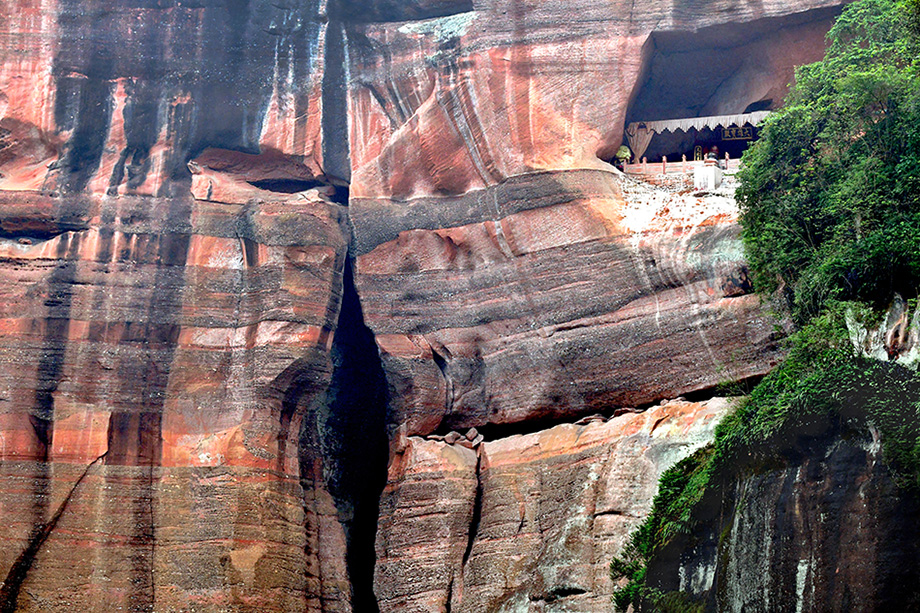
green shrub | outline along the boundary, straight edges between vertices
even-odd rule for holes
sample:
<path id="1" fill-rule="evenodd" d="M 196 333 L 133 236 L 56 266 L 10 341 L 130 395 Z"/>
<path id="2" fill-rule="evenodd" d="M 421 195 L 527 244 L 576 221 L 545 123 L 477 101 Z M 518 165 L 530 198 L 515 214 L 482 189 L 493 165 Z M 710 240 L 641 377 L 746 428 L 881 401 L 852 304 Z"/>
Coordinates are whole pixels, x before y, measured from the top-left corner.
<path id="1" fill-rule="evenodd" d="M 610 564 L 611 577 L 625 584 L 613 596 L 617 608 L 693 611 L 702 606 L 684 593 L 664 593 L 648 587 L 647 563 L 676 536 L 691 532 L 701 500 L 744 472 L 768 470 L 797 450 L 798 440 L 844 429 L 877 431 L 883 443 L 885 459 L 901 486 L 920 489 L 920 374 L 897 365 L 863 358 L 855 353 L 846 330 L 845 311 L 855 309 L 866 315 L 887 305 L 896 291 L 916 304 L 920 280 L 920 60 L 920 0 L 859 0 L 847 6 L 828 36 L 829 48 L 823 61 L 799 69 L 785 107 L 767 118 L 758 141 L 746 152 L 737 195 L 741 211 L 742 235 L 755 284 L 762 293 L 781 292 L 798 328 L 788 341 L 789 354 L 718 427 L 714 443 L 664 473 L 650 515 L 632 536 L 623 554 Z"/>
<path id="2" fill-rule="evenodd" d="M 685 597 L 662 593 L 647 587 L 646 571 L 649 560 L 676 536 L 690 534 L 696 525 L 694 513 L 706 492 L 732 479 L 783 463 L 802 437 L 819 436 L 834 428 L 861 430 L 874 427 L 881 435 L 885 458 L 900 485 L 920 490 L 920 373 L 898 365 L 857 356 L 849 340 L 844 315 L 847 309 L 862 308 L 859 304 L 832 303 L 823 314 L 787 339 L 789 354 L 717 428 L 714 442 L 663 473 L 650 515 L 632 535 L 624 552 L 609 565 L 614 581 L 626 579 L 626 584 L 615 592 L 614 602 L 620 611 L 632 604 L 664 611 L 663 597 L 680 600 Z"/>
<path id="3" fill-rule="evenodd" d="M 830 45 L 824 61 L 800 68 L 785 107 L 767 118 L 759 139 L 745 155 L 738 196 L 744 239 L 756 285 L 766 293 L 782 288 L 798 324 L 804 324 L 831 300 L 860 300 L 881 305 L 895 291 L 914 296 L 920 281 L 920 89 L 915 36 L 911 33 L 910 6 L 889 0 L 860 0 L 848 6 L 829 34 Z"/>

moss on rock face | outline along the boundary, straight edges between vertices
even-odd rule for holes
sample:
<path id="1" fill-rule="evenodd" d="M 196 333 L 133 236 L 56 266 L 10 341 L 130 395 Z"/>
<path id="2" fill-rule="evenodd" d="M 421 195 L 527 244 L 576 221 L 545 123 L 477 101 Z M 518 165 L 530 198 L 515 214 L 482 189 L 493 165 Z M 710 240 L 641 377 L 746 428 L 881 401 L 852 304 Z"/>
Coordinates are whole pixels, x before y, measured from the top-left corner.
<path id="1" fill-rule="evenodd" d="M 647 587 L 647 565 L 654 556 L 677 537 L 692 534 L 698 520 L 698 508 L 704 496 L 728 497 L 732 484 L 751 475 L 767 472 L 788 463 L 791 457 L 807 453 L 802 442 L 834 432 L 877 432 L 884 449 L 883 455 L 897 484 L 907 490 L 920 493 L 920 373 L 902 366 L 859 356 L 850 341 L 844 320 L 845 304 L 837 304 L 789 338 L 790 354 L 783 364 L 765 378 L 717 429 L 714 443 L 663 473 L 650 516 L 632 536 L 626 550 L 610 564 L 613 579 L 628 581 L 614 596 L 616 606 L 624 611 L 629 605 L 668 611 L 664 603 L 690 597 L 667 594 Z"/>
<path id="2" fill-rule="evenodd" d="M 846 312 L 870 312 L 888 303 L 897 291 L 913 300 L 920 288 L 920 63 L 917 59 L 920 15 L 919 0 L 858 0 L 846 8 L 829 35 L 829 51 L 824 61 L 800 69 L 786 106 L 767 120 L 760 141 L 745 155 L 739 195 L 746 250 L 759 290 L 783 295 L 799 330 L 789 338 L 789 355 L 717 429 L 715 443 L 665 472 L 650 516 L 633 535 L 622 555 L 611 562 L 611 577 L 623 584 L 613 599 L 618 609 L 691 610 L 697 606 L 691 595 L 652 589 L 647 575 L 649 562 L 677 537 L 691 532 L 704 498 L 728 496 L 731 484 L 750 475 L 766 472 L 804 452 L 801 442 L 833 432 L 873 433 L 883 444 L 885 461 L 899 487 L 914 496 L 920 491 L 920 375 L 913 369 L 867 357 L 853 346 L 846 324 Z"/>

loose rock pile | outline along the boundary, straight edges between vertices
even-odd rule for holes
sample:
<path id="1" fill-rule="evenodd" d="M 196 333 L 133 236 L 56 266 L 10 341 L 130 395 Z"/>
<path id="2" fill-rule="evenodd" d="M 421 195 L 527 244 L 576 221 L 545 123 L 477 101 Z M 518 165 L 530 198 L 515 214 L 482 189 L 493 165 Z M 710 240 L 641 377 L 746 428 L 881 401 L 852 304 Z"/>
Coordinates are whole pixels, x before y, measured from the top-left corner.
<path id="1" fill-rule="evenodd" d="M 470 449 L 474 449 L 480 445 L 484 440 L 483 435 L 479 433 L 476 428 L 470 428 L 465 434 L 461 434 L 455 431 L 451 431 L 446 435 L 430 435 L 424 438 L 428 440 L 442 441 L 450 445 L 459 445 Z"/>

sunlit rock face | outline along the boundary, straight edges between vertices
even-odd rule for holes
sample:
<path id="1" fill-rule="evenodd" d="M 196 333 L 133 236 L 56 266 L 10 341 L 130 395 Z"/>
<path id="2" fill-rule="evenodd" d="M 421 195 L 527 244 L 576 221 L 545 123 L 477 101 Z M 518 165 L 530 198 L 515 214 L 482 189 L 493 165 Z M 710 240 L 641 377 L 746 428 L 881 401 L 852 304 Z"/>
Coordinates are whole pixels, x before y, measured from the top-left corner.
<path id="1" fill-rule="evenodd" d="M 348 603 L 349 589 L 342 560 L 343 540 L 331 499 L 325 494 L 320 448 L 300 445 L 301 423 L 330 381 L 329 345 L 338 310 L 345 251 L 343 208 L 312 192 L 270 202 L 239 205 L 193 200 L 190 194 L 166 199 L 93 197 L 53 199 L 21 193 L 6 193 L 0 215 L 29 206 L 34 219 L 43 213 L 58 232 L 25 241 L 3 239 L 2 339 L 0 354 L 4 409 L 0 419 L 0 511 L 4 518 L 0 559 L 4 598 L 19 598 L 17 611 L 94 610 L 98 602 L 128 610 L 185 610 L 191 603 L 203 610 L 219 610 L 244 601 L 261 611 L 334 610 L 334 604 L 319 606 L 319 596 Z M 306 499 L 303 485 L 314 492 Z"/>
<path id="2" fill-rule="evenodd" d="M 330 356 L 343 288 L 348 236 L 345 196 L 328 183 L 333 175 L 347 178 L 347 141 L 324 150 L 322 103 L 323 68 L 329 45 L 324 5 L 317 2 L 102 2 L 67 1 L 7 2 L 0 10 L 0 245 L 2 256 L 0 375 L 0 610 L 7 611 L 344 611 L 352 608 L 345 531 L 331 490 L 324 415 L 333 368 Z"/>
<path id="3" fill-rule="evenodd" d="M 184 175 L 187 160 L 206 146 L 256 151 L 267 147 L 302 159 L 315 175 L 323 173 L 321 84 L 326 29 L 320 22 L 319 0 L 278 3 L 240 0 L 224 3 L 205 0 L 157 2 L 75 0 L 29 0 L 6 3 L 2 9 L 2 60 L 0 64 L 0 147 L 0 189 L 157 195 L 169 180 Z"/>
<path id="4" fill-rule="evenodd" d="M 648 4 L 544 1 L 386 0 L 21 0 L 0 6 L 0 522 L 0 611 L 187 611 L 316 611 L 413 610 L 514 608 L 562 599 L 583 611 L 608 608 L 607 559 L 647 509 L 660 471 L 709 437 L 724 404 L 681 403 L 604 421 L 616 411 L 763 375 L 779 357 L 775 328 L 746 281 L 734 209 L 711 199 L 647 200 L 602 160 L 621 142 L 624 120 L 675 66 L 662 59 L 684 41 L 705 56 L 736 26 L 767 33 L 758 48 L 771 63 L 734 68 L 723 104 L 749 104 L 772 92 L 794 63 L 811 59 L 835 1 Z M 472 427 L 517 428 L 455 445 L 423 436 Z M 377 532 L 377 499 L 387 468 L 387 432 L 391 464 Z M 550 426 L 602 412 L 592 424 Z"/>
<path id="5" fill-rule="evenodd" d="M 742 273 L 743 265 L 734 212 L 714 211 L 690 223 L 683 219 L 645 227 L 631 219 L 618 175 L 601 159 L 620 144 L 631 100 L 641 106 L 669 83 L 667 75 L 687 72 L 687 50 L 703 53 L 698 81 L 678 87 L 691 100 L 675 107 L 674 113 L 741 111 L 766 96 L 780 97 L 794 65 L 817 59 L 823 53 L 823 37 L 840 2 L 745 4 L 694 3 L 645 6 L 638 12 L 629 4 L 495 2 L 478 5 L 474 11 L 419 22 L 354 26 L 351 35 L 351 215 L 356 237 L 358 284 L 369 326 L 375 331 L 387 372 L 395 418 L 413 433 L 587 413 L 618 405 L 639 405 L 767 372 L 777 357 L 772 325 L 753 297 L 723 292 L 726 281 Z M 762 29 L 757 49 L 744 46 Z M 710 98 L 723 102 L 706 106 L 696 100 Z"/>
<path id="6" fill-rule="evenodd" d="M 418 22 L 353 25 L 349 32 L 352 179 L 350 209 L 357 259 L 357 284 L 367 324 L 375 332 L 388 385 L 393 455 L 378 528 L 375 592 L 382 609 L 424 611 L 606 610 L 610 605 L 606 564 L 650 504 L 655 485 L 640 487 L 633 515 L 609 536 L 586 508 L 596 484 L 587 468 L 567 482 L 561 475 L 580 457 L 579 437 L 548 435 L 541 424 L 648 403 L 765 374 L 780 358 L 775 325 L 747 284 L 734 205 L 703 198 L 664 204 L 637 192 L 603 161 L 621 142 L 626 115 L 643 112 L 659 83 L 684 70 L 690 57 L 703 58 L 707 70 L 675 86 L 687 98 L 673 115 L 741 111 L 768 96 L 782 97 L 793 66 L 820 58 L 825 33 L 841 2 L 647 4 L 495 1 L 476 4 L 474 11 Z M 530 443 L 488 442 L 473 450 L 418 437 L 491 425 L 533 433 Z M 623 461 L 619 488 L 635 480 L 654 485 L 658 469 L 642 473 L 642 461 Z M 619 431 L 597 443 L 601 455 L 617 445 Z M 756 46 L 731 31 L 754 32 L 766 32 Z M 543 460 L 523 460 L 543 446 L 552 447 Z"/>
<path id="7" fill-rule="evenodd" d="M 701 403 L 674 401 L 641 413 L 627 413 L 608 420 L 598 417 L 537 432 L 489 440 L 471 449 L 463 443 L 409 437 L 391 464 L 389 481 L 383 494 L 377 541 L 377 592 L 382 612 L 554 610 L 588 612 L 609 610 L 613 586 L 606 570 L 610 560 L 625 544 L 629 533 L 647 516 L 660 473 L 711 440 L 715 426 L 732 405 L 723 398 Z"/>
<path id="8" fill-rule="evenodd" d="M 445 206 L 448 202 L 418 201 L 386 206 L 393 214 L 352 204 L 358 243 L 358 282 L 368 324 L 376 333 L 388 379 L 394 416 L 412 434 L 425 434 L 449 428 L 584 415 L 618 406 L 636 406 L 767 373 L 779 356 L 773 321 L 763 310 L 758 297 L 737 289 L 730 280 L 744 274 L 737 226 L 720 210 L 708 210 L 701 200 L 698 219 L 628 217 L 642 212 L 624 202 L 613 172 L 570 171 L 519 178 L 483 193 L 451 199 L 449 209 L 433 220 L 427 207 Z M 372 226 L 380 232 L 372 243 L 365 243 L 364 230 Z"/>
<path id="9" fill-rule="evenodd" d="M 469 192 L 530 171 L 604 167 L 596 157 L 610 157 L 621 142 L 627 109 L 651 76 L 649 95 L 665 90 L 684 99 L 672 110 L 678 118 L 688 109 L 742 112 L 748 105 L 774 93 L 779 104 L 793 66 L 820 59 L 830 16 L 844 3 L 837 0 L 811 0 L 805 3 L 769 2 L 746 3 L 718 2 L 645 3 L 640 10 L 630 2 L 532 2 L 492 0 L 478 4 L 475 11 L 420 22 L 355 26 L 351 32 L 351 147 L 355 197 L 398 199 Z M 700 66 L 693 66 L 679 51 L 702 50 Z"/>

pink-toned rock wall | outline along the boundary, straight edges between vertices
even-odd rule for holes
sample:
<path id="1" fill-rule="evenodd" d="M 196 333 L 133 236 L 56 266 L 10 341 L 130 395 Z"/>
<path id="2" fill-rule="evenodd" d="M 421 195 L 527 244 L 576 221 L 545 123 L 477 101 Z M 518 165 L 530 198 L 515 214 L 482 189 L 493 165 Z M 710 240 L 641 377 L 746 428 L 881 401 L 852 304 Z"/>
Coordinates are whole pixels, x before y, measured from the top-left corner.
<path id="1" fill-rule="evenodd" d="M 653 33 L 681 32 L 692 41 L 697 32 L 722 26 L 721 36 L 752 22 L 773 30 L 775 42 L 749 52 L 756 66 L 758 53 L 769 53 L 769 60 L 752 72 L 772 84 L 777 73 L 786 85 L 792 66 L 820 58 L 825 29 L 799 35 L 812 42 L 791 47 L 774 21 L 784 17 L 798 24 L 812 10 L 828 26 L 826 9 L 842 6 L 841 0 L 813 0 L 793 5 L 783 1 L 750 3 L 718 2 L 647 3 L 638 11 L 632 2 L 530 2 L 518 0 L 493 0 L 479 4 L 474 11 L 417 23 L 356 26 L 350 102 L 353 196 L 404 200 L 427 195 L 461 194 L 492 185 L 506 178 L 540 170 L 604 168 L 597 156 L 610 157 L 621 142 L 628 105 L 642 86 L 654 48 Z M 763 95 L 760 82 L 744 82 L 745 71 L 734 68 L 739 74 L 725 74 L 721 80 L 740 79 L 730 98 L 740 111 Z M 710 46 L 725 48 L 724 41 L 716 40 Z"/>
<path id="2" fill-rule="evenodd" d="M 323 452 L 322 403 L 331 379 L 330 349 L 338 316 L 348 239 L 347 214 L 334 187 L 303 191 L 326 178 L 322 90 L 328 31 L 319 2 L 104 2 L 77 0 L 25 0 L 0 7 L 0 316 L 0 517 L 0 610 L 7 611 L 119 610 L 144 611 L 350 611 L 345 532 L 327 482 L 330 468 Z M 260 190 L 247 181 L 269 181 Z"/>
<path id="3" fill-rule="evenodd" d="M 657 41 L 688 45 L 709 62 L 732 55 L 750 58 L 715 81 L 684 92 L 701 97 L 712 84 L 713 112 L 738 112 L 767 95 L 780 97 L 795 65 L 819 59 L 829 22 L 842 3 L 821 0 L 804 4 L 711 2 L 656 4 L 493 1 L 475 5 L 477 10 L 421 22 L 355 26 L 352 31 L 350 107 L 352 171 L 350 214 L 355 236 L 357 283 L 367 324 L 375 333 L 387 379 L 394 439 L 388 484 L 382 497 L 374 588 L 383 610 L 443 611 L 606 610 L 610 605 L 609 560 L 649 506 L 658 474 L 675 458 L 657 457 L 653 468 L 613 430 L 597 440 L 597 456 L 636 453 L 627 460 L 581 471 L 579 427 L 528 436 L 517 447 L 505 441 L 487 442 L 477 452 L 416 437 L 493 426 L 532 432 L 546 424 L 647 404 L 766 374 L 781 356 L 776 323 L 746 283 L 736 210 L 701 199 L 680 212 L 648 203 L 604 159 L 620 145 L 629 106 L 652 95 Z M 602 504 L 615 511 L 595 519 L 585 499 L 605 469 L 616 473 Z M 554 448 L 539 460 L 528 460 L 528 440 L 550 438 Z M 748 36 L 731 36 L 734 31 L 766 34 L 751 48 Z M 626 511 L 609 500 L 635 494 Z M 480 495 L 470 488 L 479 473 Z M 688 405 L 689 421 L 699 407 Z"/>
<path id="4" fill-rule="evenodd" d="M 762 24 L 838 6 L 841 0 L 650 3 L 640 9 L 621 1 L 423 0 L 406 1 L 19 0 L 0 6 L 0 518 L 0 611 L 348 611 L 376 598 L 386 610 L 484 609 L 561 598 L 585 611 L 607 607 L 606 560 L 649 505 L 657 473 L 710 432 L 720 405 L 679 404 L 588 425 L 548 425 L 645 404 L 764 374 L 780 356 L 773 323 L 754 296 L 733 282 L 744 273 L 734 213 L 701 203 L 693 216 L 643 208 L 603 158 L 621 143 L 623 124 L 651 69 L 654 34 Z M 737 74 L 729 99 L 740 105 L 761 96 L 763 84 L 819 48 L 817 27 L 794 46 L 781 37 L 762 42 L 770 64 Z M 356 305 L 347 324 L 377 342 L 361 360 L 334 345 L 349 253 L 355 260 Z M 386 461 L 367 450 L 372 422 L 394 436 L 372 569 L 374 483 Z M 474 426 L 547 431 L 454 446 L 421 437 Z M 389 398 L 386 412 L 362 404 L 376 393 L 376 366 Z M 566 524 L 591 529 L 576 540 Z M 650 421 L 660 413 L 674 431 Z"/>
<path id="5" fill-rule="evenodd" d="M 274 150 L 296 157 L 315 175 L 323 175 L 322 81 L 326 28 L 319 23 L 319 3 L 302 1 L 294 4 L 190 2 L 137 3 L 88 0 L 27 0 L 4 4 L 0 18 L 0 189 L 156 195 L 182 172 L 189 158 L 206 146 Z"/>
<path id="6" fill-rule="evenodd" d="M 570 171 L 521 177 L 479 194 L 473 193 L 444 202 L 422 201 L 387 205 L 353 202 L 351 211 L 358 242 L 358 283 L 368 324 L 376 333 L 391 391 L 391 405 L 398 421 L 407 425 L 408 434 L 426 434 L 448 428 L 584 415 L 620 406 L 638 406 L 766 373 L 780 356 L 773 322 L 754 295 L 739 293 L 729 280 L 744 273 L 738 228 L 723 211 L 702 209 L 695 220 L 665 218 L 658 226 L 628 218 L 635 208 L 621 196 L 618 177 L 611 171 Z"/>
<path id="7" fill-rule="evenodd" d="M 0 513 L 4 517 L 0 563 L 6 598 L 15 587 L 20 611 L 95 610 L 98 602 L 128 610 L 244 610 L 274 611 L 347 610 L 350 597 L 344 566 L 344 540 L 335 509 L 325 489 L 320 447 L 300 444 L 301 422 L 314 419 L 310 406 L 329 384 L 330 370 L 328 351 L 337 316 L 346 246 L 344 209 L 312 191 L 295 197 L 240 205 L 193 200 L 190 195 L 167 199 L 94 197 L 58 199 L 6 192 L 0 216 L 25 206 L 73 229 L 32 241 L 3 239 L 0 382 L 4 402 L 0 440 Z"/>
<path id="8" fill-rule="evenodd" d="M 562 610 L 588 612 L 609 610 L 613 587 L 606 567 L 649 511 L 659 476 L 665 469 L 710 441 L 716 425 L 731 407 L 730 401 L 716 398 L 703 403 L 673 401 L 641 413 L 627 413 L 608 420 L 598 418 L 528 434 L 489 440 L 472 449 L 443 441 L 409 437 L 391 464 L 389 480 L 381 501 L 376 588 L 382 612 Z"/>
<path id="9" fill-rule="evenodd" d="M 758 74 L 772 84 L 789 76 L 794 65 L 819 58 L 830 16 L 840 2 L 818 1 L 803 5 L 688 2 L 686 6 L 650 5 L 637 12 L 627 3 L 493 2 L 466 13 L 420 22 L 355 26 L 350 97 L 352 172 L 350 212 L 356 238 L 358 291 L 383 356 L 396 420 L 414 435 L 450 428 L 584 414 L 614 406 L 636 406 L 768 372 L 778 357 L 771 322 L 754 297 L 722 291 L 728 279 L 744 272 L 734 213 L 646 228 L 628 227 L 620 177 L 602 158 L 620 144 L 628 106 L 643 87 L 659 33 L 706 48 L 717 56 L 719 39 L 737 29 L 766 32 L 747 67 L 736 67 L 730 99 L 739 112 L 765 94 Z M 734 35 L 729 41 L 744 51 L 747 41 Z M 754 71 L 759 56 L 768 59 Z"/>

